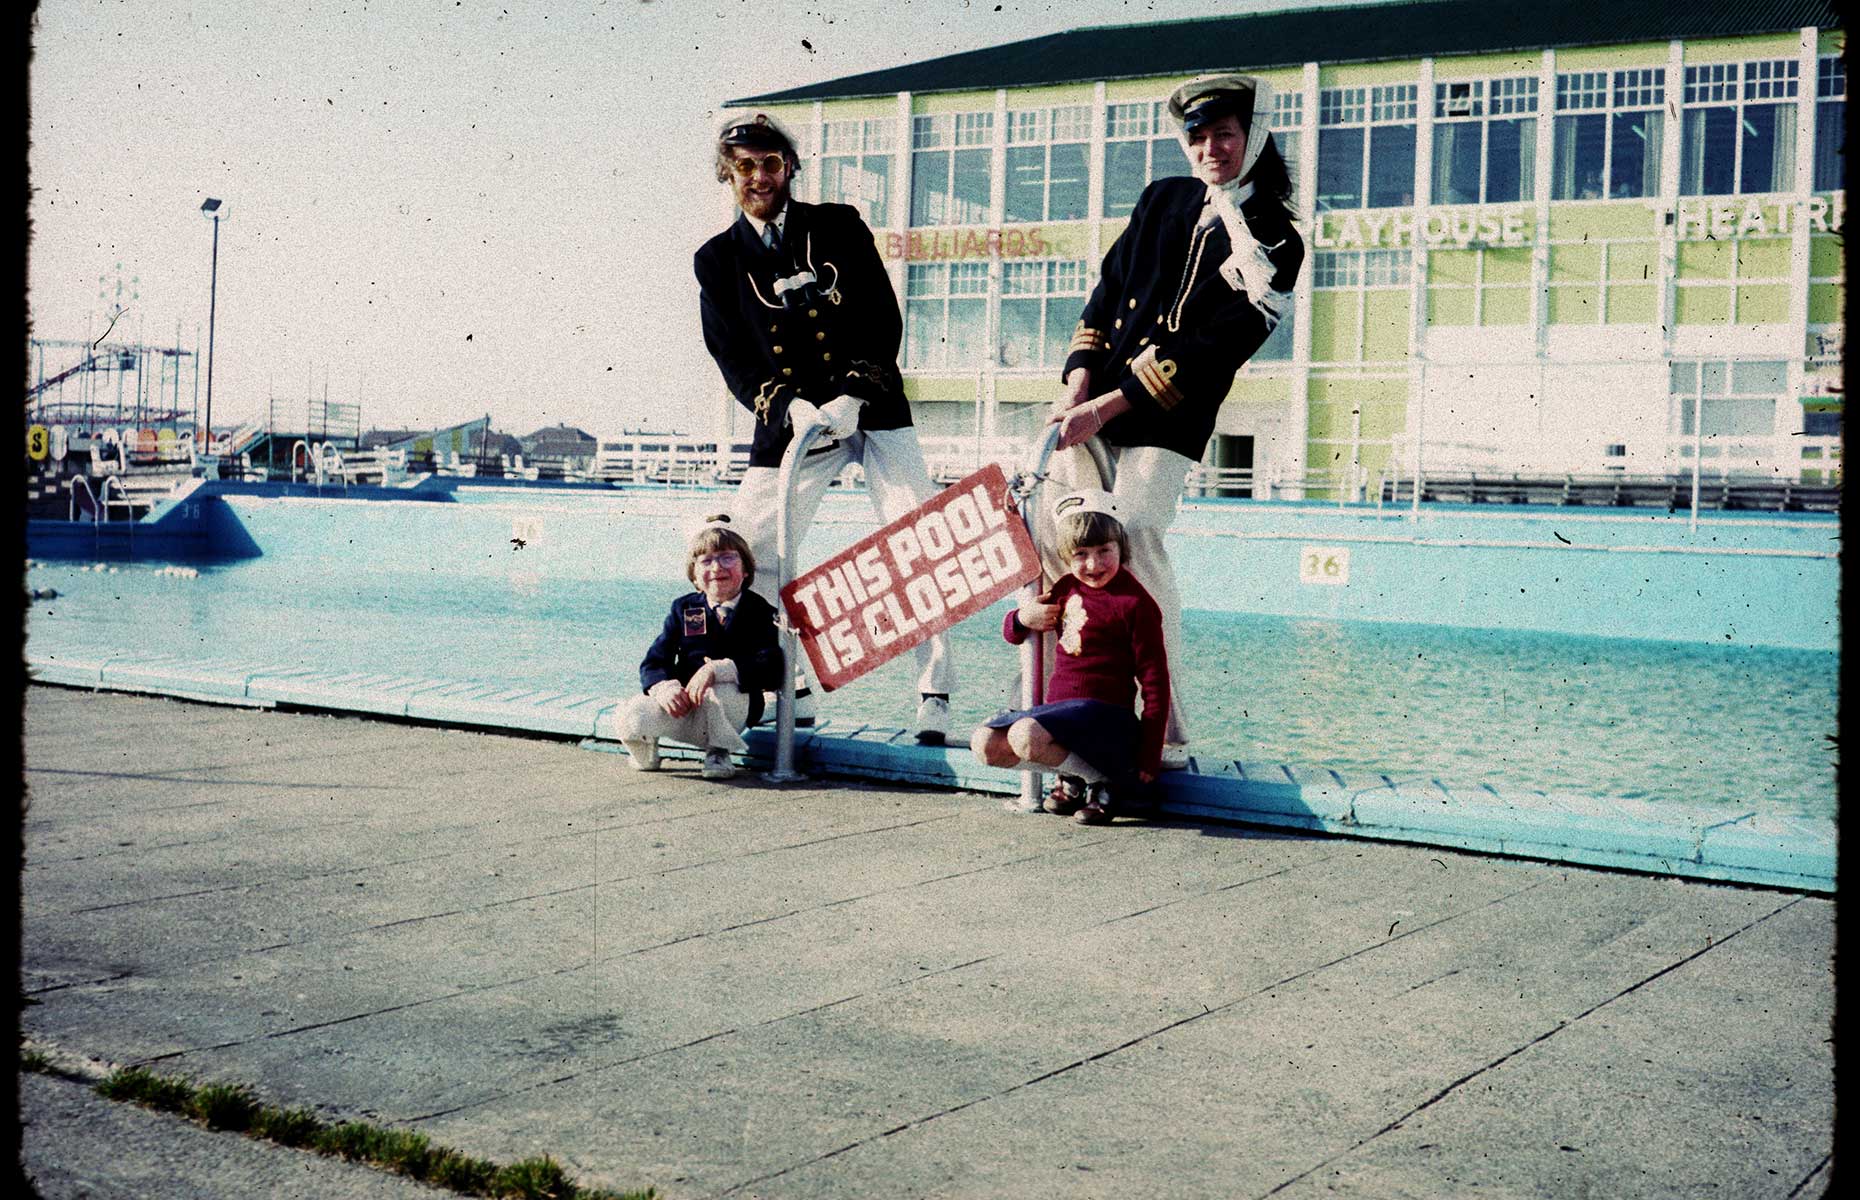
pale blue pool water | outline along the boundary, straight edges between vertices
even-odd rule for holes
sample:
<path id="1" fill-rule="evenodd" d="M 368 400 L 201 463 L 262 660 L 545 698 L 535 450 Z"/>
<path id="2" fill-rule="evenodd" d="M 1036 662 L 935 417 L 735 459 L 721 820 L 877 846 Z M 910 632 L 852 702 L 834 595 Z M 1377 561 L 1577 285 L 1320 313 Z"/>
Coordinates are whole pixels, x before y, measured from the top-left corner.
<path id="1" fill-rule="evenodd" d="M 1838 655 L 1833 653 L 1243 615 L 1190 609 L 1184 626 L 1194 654 L 1172 668 L 1185 679 L 1200 757 L 1329 766 L 1343 772 L 1695 803 L 1823 819 L 1834 817 Z M 61 594 L 33 605 L 27 631 L 34 649 L 187 653 L 235 660 L 499 681 L 575 692 L 625 694 L 637 689 L 637 663 L 673 596 L 685 590 L 677 522 L 624 503 L 531 505 L 317 504 L 249 501 L 240 513 L 262 544 L 288 547 L 258 559 L 176 575 L 151 564 L 120 564 L 113 573 L 66 564 L 35 564 L 27 582 Z M 1017 652 L 999 639 L 1000 606 L 954 631 L 961 680 L 953 715 L 965 727 L 1010 704 Z M 823 699 L 824 716 L 907 725 L 914 706 L 909 655 Z M 803 551 L 809 562 L 865 530 L 824 521 Z"/>

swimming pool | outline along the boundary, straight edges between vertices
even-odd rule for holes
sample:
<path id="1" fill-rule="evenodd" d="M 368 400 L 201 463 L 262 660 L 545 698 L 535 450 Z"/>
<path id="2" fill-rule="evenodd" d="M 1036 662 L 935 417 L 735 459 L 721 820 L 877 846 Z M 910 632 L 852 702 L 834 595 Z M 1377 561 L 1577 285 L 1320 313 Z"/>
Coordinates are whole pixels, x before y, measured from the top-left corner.
<path id="1" fill-rule="evenodd" d="M 1832 819 L 1839 655 L 1833 651 L 1333 619 L 1319 615 L 1222 611 L 1233 598 L 1207 578 L 1191 585 L 1184 629 L 1196 654 L 1174 668 L 1186 677 L 1199 754 L 1583 794 L 1741 806 L 1779 815 Z M 681 528 L 714 502 L 675 494 L 534 495 L 487 489 L 458 504 L 387 504 L 253 497 L 225 498 L 263 556 L 175 570 L 151 563 L 34 565 L 28 583 L 60 594 L 33 606 L 27 631 L 31 651 L 162 652 L 490 680 L 617 696 L 635 690 L 637 661 L 682 582 Z M 962 681 L 953 703 L 958 723 L 974 723 L 1009 703 L 1016 655 L 997 636 L 1002 605 L 954 631 Z M 823 700 L 828 715 L 907 724 L 910 665 L 897 661 Z M 870 529 L 862 501 L 829 506 L 802 552 L 810 562 Z M 1179 544 L 1184 562 L 1205 561 L 1209 546 L 1190 523 Z"/>

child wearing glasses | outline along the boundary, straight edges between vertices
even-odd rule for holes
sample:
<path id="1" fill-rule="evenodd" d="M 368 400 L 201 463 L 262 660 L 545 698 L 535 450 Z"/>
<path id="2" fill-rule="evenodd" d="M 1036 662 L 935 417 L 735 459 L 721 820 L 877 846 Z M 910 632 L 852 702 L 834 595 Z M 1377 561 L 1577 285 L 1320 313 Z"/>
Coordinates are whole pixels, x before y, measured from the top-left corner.
<path id="1" fill-rule="evenodd" d="M 1005 640 L 1019 645 L 1033 632 L 1056 633 L 1056 653 L 1044 704 L 1025 710 L 1005 711 L 977 728 L 970 744 L 977 758 L 991 766 L 1055 768 L 1059 778 L 1042 807 L 1083 824 L 1108 824 L 1114 811 L 1137 814 L 1150 808 L 1151 787 L 1159 773 L 1171 687 L 1159 606 L 1123 566 L 1128 553 L 1128 537 L 1112 497 L 1101 490 L 1070 492 L 1054 505 L 1059 554 L 1071 569 L 1045 593 L 1006 615 Z M 1133 710 L 1140 695 L 1142 718 Z"/>
<path id="2" fill-rule="evenodd" d="M 670 738 L 706 749 L 701 774 L 705 780 L 725 780 L 737 773 L 731 755 L 746 748 L 740 732 L 760 717 L 763 691 L 781 686 L 782 662 L 774 609 L 766 599 L 746 587 L 755 575 L 755 562 L 747 541 L 731 527 L 728 515 L 712 515 L 691 539 L 686 561 L 686 576 L 699 590 L 674 599 L 661 631 L 640 662 L 641 693 L 623 703 L 614 721 L 635 770 L 656 770 L 659 766 L 659 738 Z"/>

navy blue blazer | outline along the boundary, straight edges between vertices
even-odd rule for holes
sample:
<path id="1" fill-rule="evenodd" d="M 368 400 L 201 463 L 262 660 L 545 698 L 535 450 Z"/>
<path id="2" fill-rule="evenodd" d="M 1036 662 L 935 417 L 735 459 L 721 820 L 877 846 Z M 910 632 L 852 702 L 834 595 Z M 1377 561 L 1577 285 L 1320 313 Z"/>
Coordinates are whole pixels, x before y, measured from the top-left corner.
<path id="1" fill-rule="evenodd" d="M 1213 432 L 1217 414 L 1238 369 L 1261 347 L 1277 321 L 1261 309 L 1261 302 L 1287 316 L 1304 254 L 1304 244 L 1283 204 L 1257 192 L 1240 205 L 1241 216 L 1274 265 L 1269 297 L 1253 297 L 1230 286 L 1218 271 L 1233 250 L 1224 224 L 1196 227 L 1208 189 L 1193 177 L 1158 179 L 1144 190 L 1128 224 L 1105 257 L 1100 276 L 1075 331 L 1061 378 L 1080 365 L 1091 369 L 1094 395 L 1118 386 L 1132 407 L 1106 424 L 1102 436 L 1114 446 L 1155 445 L 1199 461 Z"/>
<path id="2" fill-rule="evenodd" d="M 862 430 L 898 429 L 913 423 L 898 366 L 903 324 L 897 299 L 869 228 L 853 206 L 789 201 L 781 252 L 769 251 L 741 212 L 729 228 L 706 241 L 694 256 L 704 340 L 733 396 L 756 417 L 749 464 L 778 467 L 792 433 L 787 422 L 788 405 L 798 397 L 820 405 L 847 393 L 864 400 L 858 427 Z M 823 293 L 817 302 L 794 308 L 781 307 L 773 282 L 800 269 L 812 269 Z"/>
<path id="3" fill-rule="evenodd" d="M 750 699 L 748 722 L 753 725 L 763 713 L 762 692 L 781 686 L 782 660 L 774 608 L 765 598 L 745 588 L 739 598 L 728 629 L 724 628 L 700 591 L 689 593 L 674 600 L 661 631 L 639 666 L 642 693 L 669 678 L 686 685 L 708 658 L 734 660 L 740 686 Z"/>

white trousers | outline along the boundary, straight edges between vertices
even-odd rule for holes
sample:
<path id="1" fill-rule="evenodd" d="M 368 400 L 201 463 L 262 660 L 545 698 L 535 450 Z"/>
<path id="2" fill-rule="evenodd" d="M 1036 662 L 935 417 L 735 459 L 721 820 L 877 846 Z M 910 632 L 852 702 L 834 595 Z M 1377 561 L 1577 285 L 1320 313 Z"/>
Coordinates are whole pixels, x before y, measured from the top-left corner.
<path id="1" fill-rule="evenodd" d="M 939 490 L 929 476 L 914 427 L 856 432 L 829 449 L 805 457 L 795 471 L 792 531 L 793 545 L 798 549 L 812 524 L 829 485 L 851 461 L 862 463 L 868 495 L 881 523 L 890 523 L 934 497 Z M 730 523 L 745 534 L 758 567 L 752 588 L 781 610 L 779 594 L 778 527 L 781 506 L 779 468 L 750 467 L 737 491 Z M 917 691 L 949 695 L 955 683 L 955 670 L 946 634 L 937 634 L 914 648 L 918 666 Z M 797 574 L 807 566 L 796 563 L 790 569 Z"/>
<path id="2" fill-rule="evenodd" d="M 701 705 L 682 717 L 669 716 L 649 695 L 640 694 L 627 698 L 613 718 L 618 739 L 622 741 L 654 741 L 666 738 L 697 747 L 722 749 L 739 752 L 748 748 L 740 735 L 746 725 L 750 703 L 750 697 L 733 683 L 717 683 Z"/>
<path id="3" fill-rule="evenodd" d="M 1170 450 L 1147 446 L 1125 447 L 1106 446 L 1115 467 L 1114 497 L 1130 543 L 1130 559 L 1126 566 L 1156 601 L 1161 612 L 1165 649 L 1171 670 L 1171 709 L 1166 741 L 1181 744 L 1188 741 L 1181 684 L 1186 653 L 1182 639 L 1181 598 L 1173 567 L 1165 549 L 1164 536 L 1175 517 L 1193 460 Z M 1055 580 L 1070 569 L 1058 556 L 1050 509 L 1053 502 L 1070 489 L 1101 486 L 1096 468 L 1084 446 L 1056 454 L 1049 460 L 1049 477 L 1036 518 L 1036 533 L 1049 579 Z"/>

